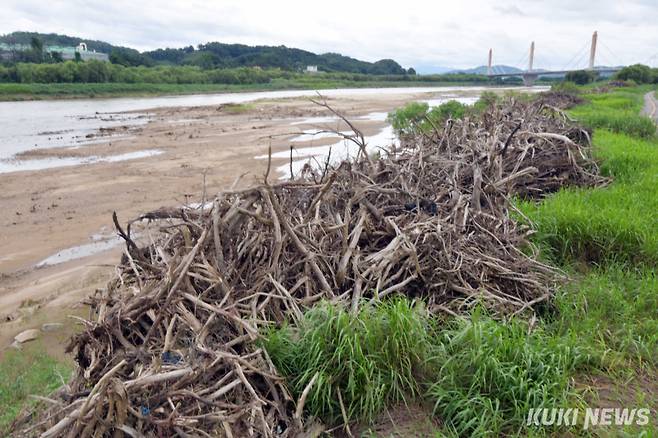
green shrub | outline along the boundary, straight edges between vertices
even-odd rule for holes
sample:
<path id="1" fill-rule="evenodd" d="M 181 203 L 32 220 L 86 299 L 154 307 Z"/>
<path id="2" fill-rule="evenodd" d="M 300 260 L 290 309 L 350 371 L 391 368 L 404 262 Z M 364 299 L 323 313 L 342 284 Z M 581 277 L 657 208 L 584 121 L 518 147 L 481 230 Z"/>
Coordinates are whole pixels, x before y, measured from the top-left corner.
<path id="1" fill-rule="evenodd" d="M 569 94 L 581 94 L 582 89 L 577 85 L 573 82 L 567 81 L 562 81 L 555 84 L 551 85 L 551 91 L 568 93 Z"/>
<path id="2" fill-rule="evenodd" d="M 651 68 L 645 65 L 639 64 L 634 64 L 623 68 L 615 74 L 615 79 L 626 80 L 632 80 L 639 84 L 646 84 L 654 82 L 654 76 Z"/>
<path id="3" fill-rule="evenodd" d="M 442 104 L 435 106 L 430 109 L 428 104 L 423 102 L 412 102 L 399 109 L 389 113 L 388 119 L 395 131 L 401 134 L 426 133 L 431 131 L 435 127 L 440 127 L 449 118 L 463 118 L 469 107 L 453 99 Z"/>
<path id="4" fill-rule="evenodd" d="M 484 111 L 491 106 L 498 102 L 499 98 L 498 94 L 490 91 L 483 91 L 480 96 L 478 100 L 473 106 L 474 110 L 479 113 Z"/>
<path id="5" fill-rule="evenodd" d="M 458 119 L 463 118 L 466 113 L 468 106 L 452 99 L 446 102 L 431 108 L 427 116 L 435 125 L 442 125 L 448 118 Z"/>
<path id="6" fill-rule="evenodd" d="M 565 81 L 567 81 L 579 85 L 583 85 L 588 84 L 595 81 L 598 77 L 598 73 L 594 71 L 588 70 L 579 70 L 575 71 L 571 71 L 565 75 Z"/>
<path id="7" fill-rule="evenodd" d="M 394 130 L 399 133 L 412 133 L 417 125 L 419 125 L 425 118 L 429 109 L 429 104 L 422 102 L 411 102 L 406 105 L 388 114 L 388 120 L 391 124 Z"/>

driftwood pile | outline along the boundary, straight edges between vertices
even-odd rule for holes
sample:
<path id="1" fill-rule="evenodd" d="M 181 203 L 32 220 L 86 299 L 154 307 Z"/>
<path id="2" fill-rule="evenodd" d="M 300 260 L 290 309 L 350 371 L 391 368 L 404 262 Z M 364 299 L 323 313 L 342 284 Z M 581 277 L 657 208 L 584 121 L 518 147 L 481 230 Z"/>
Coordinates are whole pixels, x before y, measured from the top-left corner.
<path id="1" fill-rule="evenodd" d="M 561 90 L 552 90 L 541 94 L 542 103 L 547 106 L 550 106 L 561 109 L 567 109 L 585 102 L 585 100 L 576 92 Z"/>
<path id="2" fill-rule="evenodd" d="M 558 274 L 527 251 L 526 230 L 510 218 L 512 196 L 537 198 L 566 185 L 587 185 L 603 183 L 590 156 L 589 133 L 571 122 L 557 109 L 538 100 L 531 103 L 509 100 L 471 118 L 450 121 L 378 157 L 367 156 L 363 137 L 357 129 L 351 138 L 362 149 L 358 159 L 333 168 L 315 169 L 308 166 L 300 178 L 270 184 L 267 174 L 262 185 L 244 190 L 221 192 L 210 205 L 199 209 L 162 209 L 137 218 L 157 228 L 161 236 L 142 248 L 115 221 L 128 246 L 116 279 L 90 299 L 96 316 L 70 344 L 79 366 L 72 381 L 51 398 L 52 406 L 17 423 L 15 435 L 68 436 L 296 436 L 310 427 L 303 416 L 304 394 L 294 400 L 258 341 L 258 332 L 269 325 L 299 319 L 305 309 L 325 299 L 357 309 L 364 300 L 377 300 L 396 293 L 423 298 L 431 311 L 455 314 L 479 303 L 501 316 L 526 312 L 550 297 Z"/>

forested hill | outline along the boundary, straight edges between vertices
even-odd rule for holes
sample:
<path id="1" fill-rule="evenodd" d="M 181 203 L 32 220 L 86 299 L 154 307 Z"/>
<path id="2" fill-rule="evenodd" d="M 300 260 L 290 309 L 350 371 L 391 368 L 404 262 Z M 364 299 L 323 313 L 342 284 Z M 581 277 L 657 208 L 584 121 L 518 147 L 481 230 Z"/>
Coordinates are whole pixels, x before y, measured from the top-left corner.
<path id="1" fill-rule="evenodd" d="M 404 74 L 405 70 L 395 61 L 388 59 L 381 60 L 374 63 L 362 61 L 335 53 L 328 53 L 319 55 L 308 51 L 282 46 L 250 46 L 239 44 L 226 44 L 213 42 L 200 45 L 195 49 L 191 46 L 180 49 L 160 49 L 144 53 L 156 62 L 174 64 L 186 64 L 199 65 L 205 67 L 231 67 L 248 66 L 275 67 L 290 70 L 297 70 L 302 69 L 309 65 L 317 65 L 320 71 L 332 71 L 374 74 Z"/>
<path id="2" fill-rule="evenodd" d="M 194 65 L 206 68 L 247 67 L 278 68 L 286 70 L 298 70 L 305 69 L 307 65 L 317 65 L 320 71 L 374 74 L 404 74 L 408 72 L 392 59 L 385 59 L 372 63 L 334 53 L 316 54 L 308 51 L 282 46 L 250 46 L 239 44 L 228 44 L 212 42 L 193 47 L 160 49 L 140 53 L 136 50 L 111 44 L 103 41 L 91 40 L 63 35 L 32 32 L 14 32 L 0 37 L 0 43 L 15 44 L 30 44 L 34 38 L 41 40 L 44 46 L 54 45 L 63 46 L 75 46 L 81 41 L 87 42 L 88 49 L 110 54 L 110 60 L 114 63 L 130 66 L 147 65 Z"/>

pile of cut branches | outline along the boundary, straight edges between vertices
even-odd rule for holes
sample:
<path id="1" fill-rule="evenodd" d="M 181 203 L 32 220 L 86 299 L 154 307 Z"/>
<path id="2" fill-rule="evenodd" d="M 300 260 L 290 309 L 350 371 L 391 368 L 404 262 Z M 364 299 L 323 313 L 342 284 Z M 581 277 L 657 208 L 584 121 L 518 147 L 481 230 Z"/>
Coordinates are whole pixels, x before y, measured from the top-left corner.
<path id="1" fill-rule="evenodd" d="M 541 97 L 543 104 L 562 109 L 568 109 L 586 101 L 575 91 L 561 90 L 557 89 L 541 93 Z"/>
<path id="2" fill-rule="evenodd" d="M 257 338 L 261 328 L 300 318 L 305 309 L 324 299 L 356 309 L 366 300 L 379 300 L 396 293 L 424 299 L 431 311 L 458 314 L 479 303 L 500 316 L 528 312 L 550 297 L 560 275 L 528 252 L 527 231 L 510 217 L 512 196 L 537 198 L 567 185 L 604 184 L 590 155 L 589 133 L 567 119 L 557 108 L 545 105 L 541 99 L 528 103 L 511 99 L 491 107 L 480 116 L 446 122 L 429 133 L 406 141 L 396 149 L 376 157 L 367 155 L 368 147 L 356 127 L 350 137 L 362 151 L 356 160 L 320 169 L 308 166 L 296 180 L 269 183 L 269 170 L 260 186 L 219 193 L 209 209 L 161 209 L 135 219 L 159 230 L 159 237 L 144 247 L 134 242 L 130 225 L 125 231 L 115 219 L 117 228 L 128 244 L 115 280 L 89 300 L 95 316 L 69 344 L 79 365 L 72 381 L 52 397 L 50 409 L 23 417 L 16 427 L 16 435 L 67 436 L 106 436 L 124 433 L 133 436 L 293 436 L 310 431 L 302 413 L 306 391 L 294 401 Z"/>

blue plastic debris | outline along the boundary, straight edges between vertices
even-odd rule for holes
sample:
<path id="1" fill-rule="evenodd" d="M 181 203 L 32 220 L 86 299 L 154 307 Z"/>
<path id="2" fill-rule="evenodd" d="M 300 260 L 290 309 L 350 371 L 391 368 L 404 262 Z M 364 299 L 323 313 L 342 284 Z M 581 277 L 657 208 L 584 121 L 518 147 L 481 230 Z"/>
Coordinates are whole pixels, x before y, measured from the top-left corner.
<path id="1" fill-rule="evenodd" d="M 161 358 L 164 364 L 176 364 L 182 361 L 182 357 L 179 353 L 168 351 L 166 351 L 162 353 Z"/>

